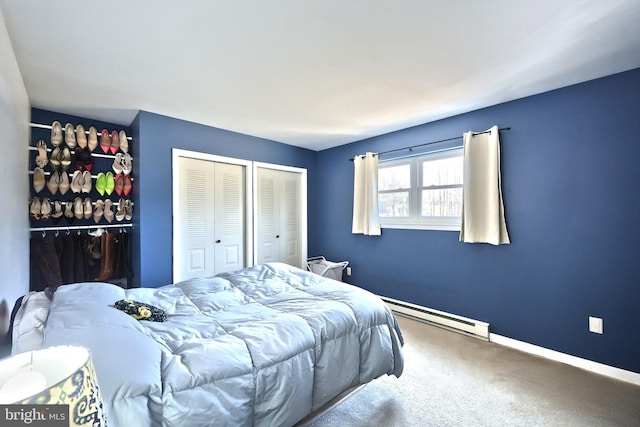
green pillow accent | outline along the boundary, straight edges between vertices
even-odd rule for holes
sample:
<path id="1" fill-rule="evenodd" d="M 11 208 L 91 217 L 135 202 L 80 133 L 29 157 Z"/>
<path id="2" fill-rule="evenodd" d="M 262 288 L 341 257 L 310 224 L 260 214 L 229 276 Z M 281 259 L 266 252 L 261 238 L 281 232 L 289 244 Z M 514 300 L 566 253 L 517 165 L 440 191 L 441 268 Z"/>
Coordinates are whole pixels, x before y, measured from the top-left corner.
<path id="1" fill-rule="evenodd" d="M 115 308 L 124 312 L 139 320 L 145 320 L 159 322 L 163 322 L 167 320 L 167 315 L 163 310 L 148 304 L 143 303 L 128 299 L 118 300 L 114 305 Z"/>

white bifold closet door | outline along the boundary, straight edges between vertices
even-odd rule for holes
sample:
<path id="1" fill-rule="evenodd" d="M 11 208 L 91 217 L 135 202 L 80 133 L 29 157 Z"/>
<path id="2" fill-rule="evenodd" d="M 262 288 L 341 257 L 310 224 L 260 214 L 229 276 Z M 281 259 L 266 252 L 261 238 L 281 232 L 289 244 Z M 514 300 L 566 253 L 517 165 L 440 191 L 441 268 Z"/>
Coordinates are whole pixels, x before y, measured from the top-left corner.
<path id="1" fill-rule="evenodd" d="M 257 195 L 256 205 L 257 213 L 256 235 L 257 239 L 257 262 L 262 263 L 276 261 L 282 262 L 302 268 L 302 248 L 301 223 L 303 219 L 301 212 L 301 173 L 258 167 L 256 171 Z"/>
<path id="2" fill-rule="evenodd" d="M 182 280 L 197 277 L 204 277 L 245 267 L 245 170 L 243 166 L 184 157 L 179 157 L 179 190 L 177 196 L 180 232 L 174 234 L 174 238 L 181 239 L 178 243 L 180 262 L 175 264 L 178 269 L 176 277 Z"/>

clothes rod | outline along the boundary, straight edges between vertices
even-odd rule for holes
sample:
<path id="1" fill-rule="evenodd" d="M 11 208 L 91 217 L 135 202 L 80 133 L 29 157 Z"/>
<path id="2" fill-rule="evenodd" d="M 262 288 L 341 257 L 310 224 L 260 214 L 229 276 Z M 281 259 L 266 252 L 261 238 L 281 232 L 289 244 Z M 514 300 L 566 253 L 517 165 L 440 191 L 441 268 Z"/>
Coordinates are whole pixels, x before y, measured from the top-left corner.
<path id="1" fill-rule="evenodd" d="M 464 138 L 462 136 L 456 136 L 458 137 L 453 137 L 435 141 L 425 143 L 411 146 L 375 153 L 378 156 L 394 152 L 406 150 L 410 151 L 415 148 L 426 146 L 439 143 L 451 141 Z M 473 135 L 477 135 L 491 132 L 489 130 L 481 132 L 474 132 Z M 510 127 L 498 128 L 499 131 L 507 131 L 511 129 Z M 353 162 L 354 158 L 353 158 L 348 159 Z M 363 154 L 361 157 L 365 157 Z"/>
<path id="2" fill-rule="evenodd" d="M 30 127 L 35 128 L 49 129 L 49 131 L 52 127 L 52 125 L 41 124 L 37 123 L 30 123 Z M 128 140 L 132 141 L 132 137 L 128 136 L 127 135 L 127 140 Z M 85 130 L 85 134 L 89 134 L 89 130 Z M 74 126 L 74 130 L 75 132 L 75 128 Z M 63 127 L 63 131 L 64 133 L 64 129 Z"/>
<path id="3" fill-rule="evenodd" d="M 86 230 L 104 228 L 133 228 L 133 224 L 129 223 L 124 224 L 96 225 L 68 226 L 50 227 L 42 227 L 30 228 L 31 232 L 61 231 L 80 230 Z"/>

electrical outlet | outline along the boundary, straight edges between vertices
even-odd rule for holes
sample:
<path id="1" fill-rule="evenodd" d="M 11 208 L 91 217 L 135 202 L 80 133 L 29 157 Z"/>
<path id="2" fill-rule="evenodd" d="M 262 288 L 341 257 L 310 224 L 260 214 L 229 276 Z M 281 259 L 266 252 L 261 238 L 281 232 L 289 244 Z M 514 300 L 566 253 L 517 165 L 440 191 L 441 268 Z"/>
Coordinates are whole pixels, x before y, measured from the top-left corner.
<path id="1" fill-rule="evenodd" d="M 351 276 L 352 272 L 351 267 L 347 267 L 346 270 L 346 272 L 347 276 Z"/>
<path id="2" fill-rule="evenodd" d="M 589 316 L 589 331 L 595 333 L 599 334 L 603 334 L 603 318 L 593 317 Z"/>

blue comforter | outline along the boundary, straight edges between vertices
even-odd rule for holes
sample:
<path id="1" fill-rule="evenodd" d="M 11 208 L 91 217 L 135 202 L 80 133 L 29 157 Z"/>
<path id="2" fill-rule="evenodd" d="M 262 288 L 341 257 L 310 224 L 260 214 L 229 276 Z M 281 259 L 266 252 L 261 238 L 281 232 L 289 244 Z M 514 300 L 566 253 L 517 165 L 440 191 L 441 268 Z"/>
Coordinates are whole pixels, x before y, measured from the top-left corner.
<path id="1" fill-rule="evenodd" d="M 45 317 L 40 306 L 34 318 L 29 319 L 28 299 L 14 340 L 22 350 L 66 344 L 83 345 L 91 350 L 110 426 L 291 426 L 346 390 L 368 382 L 384 374 L 400 376 L 403 368 L 402 336 L 394 315 L 378 297 L 364 290 L 279 263 L 270 263 L 212 277 L 187 281 L 154 289 L 148 288 L 125 290 L 110 284 L 90 283 L 61 286 L 57 291 Z M 112 307 L 115 301 L 126 298 L 151 304 L 165 311 L 169 317 L 165 323 L 140 321 Z M 28 323 L 34 326 L 32 331 L 25 330 Z"/>

